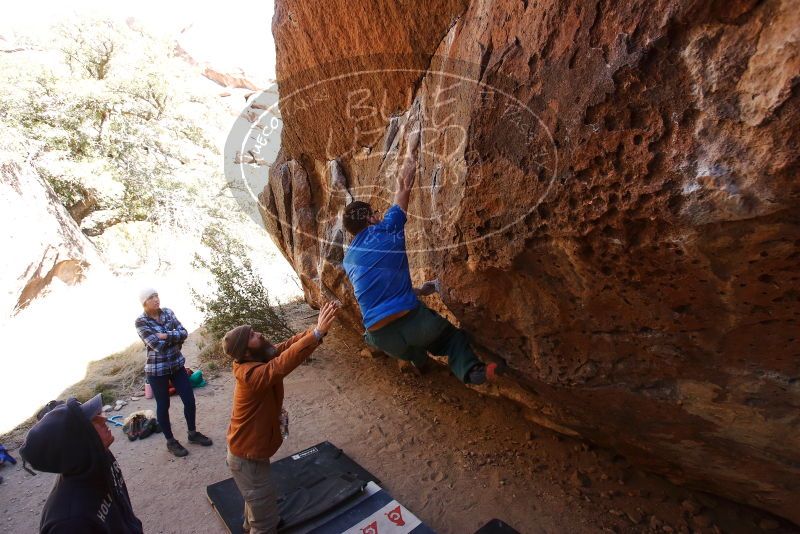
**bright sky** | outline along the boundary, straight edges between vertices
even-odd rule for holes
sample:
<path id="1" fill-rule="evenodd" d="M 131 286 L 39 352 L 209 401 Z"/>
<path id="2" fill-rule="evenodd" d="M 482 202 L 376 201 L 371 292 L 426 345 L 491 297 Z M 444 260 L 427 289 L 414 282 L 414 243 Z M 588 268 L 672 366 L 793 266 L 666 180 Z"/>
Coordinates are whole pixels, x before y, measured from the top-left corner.
<path id="1" fill-rule="evenodd" d="M 11 38 L 15 32 L 43 31 L 60 20 L 74 16 L 98 15 L 119 18 L 133 17 L 151 31 L 177 37 L 182 30 L 186 30 L 179 38 L 180 44 L 197 59 L 212 65 L 218 70 L 240 68 L 249 74 L 251 79 L 260 81 L 274 79 L 275 59 L 275 49 L 271 31 L 273 3 L 269 1 L 258 4 L 242 4 L 219 2 L 208 3 L 183 0 L 141 0 L 137 2 L 117 2 L 106 0 L 40 0 L 31 2 L 10 2 L 3 7 L 3 13 L 0 19 L 0 35 Z"/>

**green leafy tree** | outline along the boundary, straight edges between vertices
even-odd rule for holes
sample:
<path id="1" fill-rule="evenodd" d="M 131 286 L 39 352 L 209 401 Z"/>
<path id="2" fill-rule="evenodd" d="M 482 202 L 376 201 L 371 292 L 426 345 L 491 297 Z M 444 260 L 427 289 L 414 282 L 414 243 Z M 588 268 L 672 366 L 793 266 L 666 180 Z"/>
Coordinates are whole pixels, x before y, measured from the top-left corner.
<path id="1" fill-rule="evenodd" d="M 29 161 L 50 183 L 69 212 L 88 235 L 97 235 L 113 224 L 131 221 L 147 221 L 160 224 L 181 224 L 181 208 L 192 203 L 192 191 L 183 185 L 181 175 L 206 172 L 217 150 L 206 137 L 201 127 L 204 118 L 193 112 L 190 81 L 198 76 L 186 63 L 174 54 L 172 44 L 120 22 L 83 19 L 77 22 L 61 24 L 48 34 L 47 40 L 30 38 L 30 51 L 1 55 L 0 67 L 4 74 L 0 82 L 0 121 L 30 143 Z M 47 60 L 31 61 L 38 56 L 47 56 Z M 103 217 L 89 217 L 96 212 L 104 213 Z"/>
<path id="2" fill-rule="evenodd" d="M 215 340 L 221 339 L 227 331 L 239 325 L 248 324 L 271 339 L 280 339 L 293 335 L 284 310 L 279 303 L 272 302 L 260 276 L 255 270 L 242 242 L 227 234 L 220 224 L 214 224 L 206 228 L 202 240 L 208 251 L 207 258 L 196 253 L 194 267 L 208 270 L 212 276 L 215 289 L 212 294 L 206 295 L 193 291 L 196 304 L 204 315 L 206 328 Z"/>

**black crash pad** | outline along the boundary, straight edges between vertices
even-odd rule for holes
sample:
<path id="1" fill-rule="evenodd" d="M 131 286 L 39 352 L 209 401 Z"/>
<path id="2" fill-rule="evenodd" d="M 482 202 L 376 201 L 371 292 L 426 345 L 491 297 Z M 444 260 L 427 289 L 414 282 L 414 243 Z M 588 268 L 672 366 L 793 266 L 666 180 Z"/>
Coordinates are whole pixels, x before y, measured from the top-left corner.
<path id="1" fill-rule="evenodd" d="M 499 519 L 492 519 L 474 533 L 477 534 L 520 534 L 519 532 L 501 520 Z"/>
<path id="2" fill-rule="evenodd" d="M 271 464 L 271 479 L 277 490 L 279 512 L 281 516 L 280 532 L 290 532 L 307 521 L 338 507 L 359 495 L 368 482 L 381 483 L 378 479 L 351 459 L 340 449 L 326 441 L 275 462 Z M 242 532 L 244 502 L 234 480 L 230 478 L 207 487 L 207 494 L 211 503 L 231 533 L 238 534 Z"/>

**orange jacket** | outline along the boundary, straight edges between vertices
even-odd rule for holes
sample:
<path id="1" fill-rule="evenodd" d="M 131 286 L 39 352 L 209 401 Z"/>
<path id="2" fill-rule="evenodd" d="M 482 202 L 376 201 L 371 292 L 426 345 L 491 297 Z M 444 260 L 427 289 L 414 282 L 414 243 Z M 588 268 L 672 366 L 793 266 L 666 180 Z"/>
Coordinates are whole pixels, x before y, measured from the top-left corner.
<path id="1" fill-rule="evenodd" d="M 303 360 L 309 356 L 319 344 L 312 329 L 294 336 L 276 346 L 277 354 L 273 359 L 265 363 L 257 362 L 233 363 L 233 374 L 236 380 L 233 398 L 233 405 L 230 424 L 227 433 L 227 441 L 230 452 L 236 456 L 248 459 L 267 460 L 276 452 L 282 443 L 279 418 L 284 397 L 283 378 L 301 364 Z"/>

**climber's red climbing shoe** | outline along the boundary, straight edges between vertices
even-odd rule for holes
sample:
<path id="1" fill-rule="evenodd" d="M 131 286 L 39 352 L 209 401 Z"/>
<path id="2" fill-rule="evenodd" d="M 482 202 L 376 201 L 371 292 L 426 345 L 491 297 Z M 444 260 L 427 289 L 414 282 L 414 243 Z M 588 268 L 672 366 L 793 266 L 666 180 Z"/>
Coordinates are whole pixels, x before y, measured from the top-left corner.
<path id="1" fill-rule="evenodd" d="M 495 363 L 493 362 L 486 365 L 486 379 L 490 382 L 495 382 L 500 376 L 505 376 L 508 371 L 508 366 L 503 363 Z"/>
<path id="2" fill-rule="evenodd" d="M 492 362 L 486 365 L 486 379 L 490 382 L 496 381 L 498 376 L 502 374 L 502 370 L 497 363 Z"/>
<path id="3" fill-rule="evenodd" d="M 504 375 L 507 368 L 505 364 L 492 363 L 486 364 L 479 362 L 470 370 L 467 376 L 466 383 L 470 384 L 479 385 L 496 380 L 498 376 Z"/>

